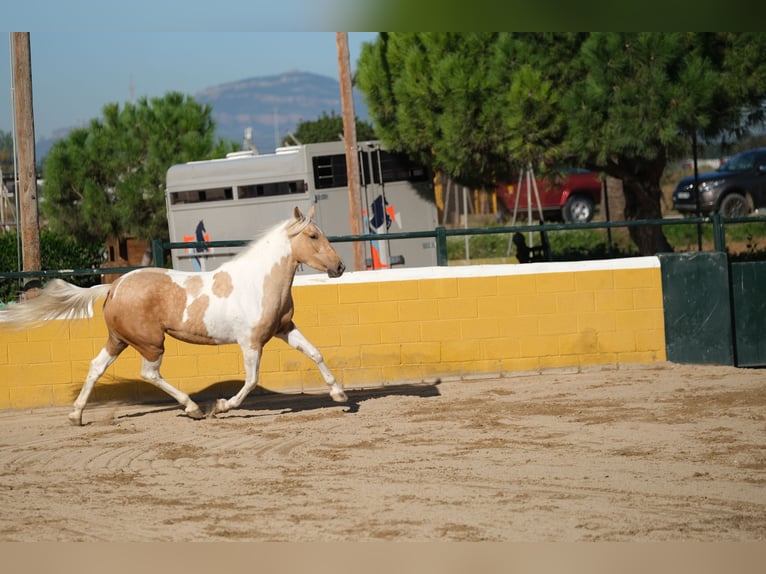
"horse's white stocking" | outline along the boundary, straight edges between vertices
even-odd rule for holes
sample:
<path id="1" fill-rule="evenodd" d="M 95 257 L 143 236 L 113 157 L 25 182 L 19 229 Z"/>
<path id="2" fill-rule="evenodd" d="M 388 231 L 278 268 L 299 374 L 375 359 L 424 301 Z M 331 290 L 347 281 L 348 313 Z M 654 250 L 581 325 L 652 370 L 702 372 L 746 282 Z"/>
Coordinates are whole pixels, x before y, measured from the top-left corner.
<path id="1" fill-rule="evenodd" d="M 67 416 L 72 425 L 78 426 L 82 425 L 82 413 L 85 407 L 96 382 L 102 376 L 105 371 L 114 361 L 118 355 L 110 355 L 103 347 L 98 355 L 91 361 L 88 374 L 81 390 L 77 398 L 74 403 L 74 410 Z"/>
<path id="2" fill-rule="evenodd" d="M 346 402 L 348 398 L 341 385 L 336 381 L 334 376 L 327 366 L 319 350 L 299 331 L 297 327 L 293 327 L 287 334 L 277 334 L 279 338 L 286 342 L 292 347 L 302 352 L 316 363 L 326 383 L 330 388 L 330 395 L 333 400 L 337 402 Z"/>
<path id="3" fill-rule="evenodd" d="M 239 407 L 248 394 L 254 389 L 257 384 L 261 351 L 243 346 L 242 350 L 246 376 L 245 383 L 238 393 L 229 399 L 218 399 L 213 409 L 213 414 L 226 412 L 231 409 Z"/>
<path id="4" fill-rule="evenodd" d="M 159 370 L 162 360 L 162 356 L 156 361 L 152 361 L 142 358 L 142 363 L 141 376 L 146 380 L 171 396 L 178 401 L 178 403 L 185 407 L 185 413 L 191 417 L 197 419 L 205 418 L 199 406 L 185 393 L 174 387 L 164 380 L 160 374 Z"/>

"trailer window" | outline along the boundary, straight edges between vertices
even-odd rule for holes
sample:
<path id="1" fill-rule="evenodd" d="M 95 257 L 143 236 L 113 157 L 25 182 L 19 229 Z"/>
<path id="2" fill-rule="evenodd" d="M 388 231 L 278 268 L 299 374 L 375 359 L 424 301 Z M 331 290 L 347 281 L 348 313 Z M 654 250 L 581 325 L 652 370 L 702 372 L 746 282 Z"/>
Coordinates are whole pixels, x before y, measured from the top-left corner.
<path id="1" fill-rule="evenodd" d="M 422 181 L 428 179 L 427 171 L 421 166 L 410 160 L 405 154 L 388 152 L 380 149 L 379 154 L 367 152 L 362 153 L 360 169 L 363 181 L 381 183 L 380 173 L 382 172 L 382 183 L 388 183 L 402 181 Z"/>
<path id="2" fill-rule="evenodd" d="M 382 172 L 382 183 L 388 183 L 400 181 L 423 181 L 428 179 L 428 173 L 426 169 L 410 160 L 404 153 L 392 153 L 382 150 L 370 152 L 365 150 L 360 154 L 360 181 L 362 185 L 373 183 L 381 183 L 380 173 Z M 347 186 L 347 171 L 345 154 L 335 154 L 337 155 L 316 156 L 312 158 L 314 173 L 315 189 L 321 189 L 343 187 Z"/>
<path id="3" fill-rule="evenodd" d="M 304 193 L 307 189 L 305 181 L 300 180 L 291 181 L 273 182 L 248 185 L 242 185 L 237 187 L 237 197 L 241 199 L 293 194 L 296 193 Z"/>
<path id="4" fill-rule="evenodd" d="M 346 159 L 344 154 L 333 154 L 335 155 L 316 156 L 312 158 L 313 169 L 314 173 L 314 187 L 317 189 L 324 189 L 340 187 L 346 187 L 348 182 L 347 175 Z"/>
<path id="5" fill-rule="evenodd" d="M 205 202 L 228 200 L 233 199 L 233 195 L 232 188 L 222 188 L 176 192 L 171 192 L 171 205 Z"/>

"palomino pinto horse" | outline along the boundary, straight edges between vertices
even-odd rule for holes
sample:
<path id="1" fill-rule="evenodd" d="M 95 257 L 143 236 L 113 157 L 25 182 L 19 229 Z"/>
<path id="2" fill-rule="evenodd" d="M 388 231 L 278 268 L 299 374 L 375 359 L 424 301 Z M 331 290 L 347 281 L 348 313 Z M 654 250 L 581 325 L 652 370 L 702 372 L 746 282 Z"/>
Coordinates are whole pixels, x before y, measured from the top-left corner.
<path id="1" fill-rule="evenodd" d="M 134 347 L 142 357 L 141 376 L 176 399 L 190 417 L 198 419 L 205 417 L 199 406 L 185 393 L 169 384 L 160 374 L 166 334 L 187 343 L 215 345 L 236 342 L 242 350 L 246 375 L 245 383 L 239 392 L 229 399 L 217 399 L 211 414 L 222 413 L 239 406 L 256 385 L 263 347 L 274 335 L 304 353 L 316 363 L 336 402 L 346 402 L 346 394 L 326 365 L 321 354 L 296 327 L 292 320 L 294 309 L 291 288 L 298 265 L 303 264 L 327 273 L 331 277 L 339 277 L 346 268 L 326 238 L 312 220 L 313 208 L 306 218 L 296 206 L 293 218 L 276 226 L 234 258 L 213 271 L 197 273 L 154 268 L 142 268 L 126 274 L 112 284 L 81 288 L 61 280 L 52 280 L 36 298 L 0 311 L 0 325 L 27 327 L 51 320 L 89 317 L 95 300 L 106 296 L 103 313 L 108 331 L 107 341 L 97 357 L 92 360 L 87 377 L 68 418 L 73 425 L 82 425 L 82 414 L 95 383 L 128 345 Z"/>

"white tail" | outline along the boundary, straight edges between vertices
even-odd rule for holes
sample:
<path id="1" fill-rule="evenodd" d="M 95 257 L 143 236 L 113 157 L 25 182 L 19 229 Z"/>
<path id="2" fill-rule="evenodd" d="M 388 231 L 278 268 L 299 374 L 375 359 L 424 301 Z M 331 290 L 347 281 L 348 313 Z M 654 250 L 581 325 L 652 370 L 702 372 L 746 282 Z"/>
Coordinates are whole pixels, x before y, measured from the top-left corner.
<path id="1" fill-rule="evenodd" d="M 32 326 L 37 326 L 48 321 L 60 319 L 66 320 L 91 317 L 93 310 L 93 302 L 107 294 L 112 286 L 108 284 L 97 285 L 89 288 L 84 288 L 76 286 L 60 279 L 53 279 L 41 290 L 37 296 L 22 303 L 8 306 L 0 311 L 0 326 L 15 328 L 24 328 Z"/>

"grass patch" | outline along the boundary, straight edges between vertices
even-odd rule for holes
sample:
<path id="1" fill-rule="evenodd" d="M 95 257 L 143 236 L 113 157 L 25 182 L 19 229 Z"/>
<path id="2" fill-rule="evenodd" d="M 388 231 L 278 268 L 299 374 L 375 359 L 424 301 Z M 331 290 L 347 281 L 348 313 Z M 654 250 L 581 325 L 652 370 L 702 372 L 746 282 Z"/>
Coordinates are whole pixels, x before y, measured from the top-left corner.
<path id="1" fill-rule="evenodd" d="M 606 229 L 574 229 L 548 231 L 552 261 L 569 261 L 637 256 L 638 252 L 630 237 L 626 228 L 612 228 L 611 233 Z M 734 260 L 766 260 L 766 222 L 726 224 L 725 233 L 726 248 Z M 508 256 L 509 233 L 469 235 L 469 259 L 500 259 Z M 675 252 L 694 251 L 698 250 L 698 227 L 696 223 L 664 225 L 664 233 Z M 448 259 L 453 261 L 466 259 L 465 237 L 447 237 Z M 714 250 L 713 224 L 701 224 L 703 251 Z M 541 242 L 539 233 L 533 232 L 533 243 L 538 246 Z M 526 240 L 530 243 L 528 233 L 524 233 Z M 515 252 L 512 248 L 509 255 L 513 256 Z"/>

